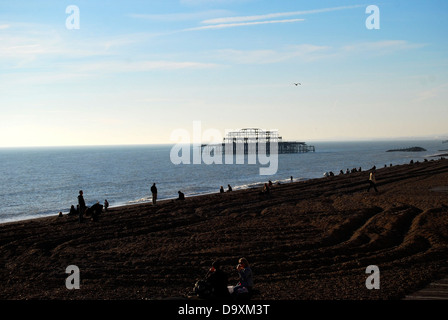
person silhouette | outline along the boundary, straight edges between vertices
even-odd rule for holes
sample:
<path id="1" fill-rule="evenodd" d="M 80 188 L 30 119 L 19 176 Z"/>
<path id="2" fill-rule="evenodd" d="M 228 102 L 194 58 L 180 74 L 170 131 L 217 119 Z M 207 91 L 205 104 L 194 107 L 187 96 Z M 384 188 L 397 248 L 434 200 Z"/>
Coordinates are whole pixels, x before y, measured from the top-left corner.
<path id="1" fill-rule="evenodd" d="M 83 195 L 83 191 L 81 190 L 80 189 L 78 197 L 79 211 L 79 221 L 80 223 L 83 222 L 83 216 L 85 212 L 86 208 L 86 206 L 85 201 Z"/>
<path id="2" fill-rule="evenodd" d="M 156 205 L 157 197 L 157 188 L 155 183 L 154 182 L 151 188 L 152 198 L 153 205 Z"/>
<path id="3" fill-rule="evenodd" d="M 247 259 L 243 257 L 239 259 L 238 263 L 237 268 L 236 267 L 239 277 L 239 282 L 234 288 L 234 293 L 238 294 L 239 291 L 244 288 L 250 293 L 252 292 L 253 286 L 253 284 L 254 286 L 252 269 L 250 267 Z"/>
<path id="4" fill-rule="evenodd" d="M 211 298 L 219 299 L 223 299 L 230 298 L 230 294 L 227 287 L 228 281 L 228 275 L 221 268 L 221 261 L 214 261 L 211 268 L 210 268 L 206 277 L 206 281 L 210 284 L 211 290 Z"/>

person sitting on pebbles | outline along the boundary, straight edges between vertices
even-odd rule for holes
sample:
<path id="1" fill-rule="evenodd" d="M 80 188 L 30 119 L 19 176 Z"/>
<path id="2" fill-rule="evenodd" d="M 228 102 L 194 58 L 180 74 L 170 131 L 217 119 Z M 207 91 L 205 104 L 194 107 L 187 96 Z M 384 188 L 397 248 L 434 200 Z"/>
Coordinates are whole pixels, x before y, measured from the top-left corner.
<path id="1" fill-rule="evenodd" d="M 185 200 L 185 196 L 184 193 L 183 193 L 180 191 L 178 191 L 179 196 L 178 196 L 177 200 Z"/>
<path id="2" fill-rule="evenodd" d="M 241 257 L 238 262 L 237 269 L 239 276 L 240 281 L 239 282 L 233 289 L 233 293 L 235 294 L 246 293 L 251 293 L 253 288 L 254 283 L 253 282 L 253 274 L 248 262 L 247 258 Z"/>
<path id="3" fill-rule="evenodd" d="M 221 269 L 221 265 L 220 261 L 214 261 L 207 275 L 206 279 L 210 284 L 212 293 L 211 294 L 211 298 L 222 299 L 226 299 L 230 297 L 230 294 L 227 287 L 228 281 L 228 275 Z"/>

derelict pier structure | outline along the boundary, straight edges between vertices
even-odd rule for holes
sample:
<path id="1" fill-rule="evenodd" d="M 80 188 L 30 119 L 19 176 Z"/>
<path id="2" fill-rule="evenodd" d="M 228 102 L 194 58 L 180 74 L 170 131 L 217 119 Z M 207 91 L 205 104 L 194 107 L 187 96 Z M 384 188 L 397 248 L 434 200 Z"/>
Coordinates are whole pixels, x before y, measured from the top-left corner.
<path id="1" fill-rule="evenodd" d="M 222 144 L 205 144 L 201 145 L 202 150 L 210 154 L 218 153 L 223 154 L 226 152 L 231 152 L 234 154 L 258 154 L 258 152 L 263 152 L 267 154 L 274 153 L 282 154 L 291 153 L 298 153 L 315 152 L 315 147 L 308 145 L 304 142 L 292 141 L 283 141 L 277 130 L 270 130 L 266 131 L 258 128 L 245 128 L 240 130 L 228 132 Z M 275 146 L 277 150 L 271 150 L 271 146 Z"/>

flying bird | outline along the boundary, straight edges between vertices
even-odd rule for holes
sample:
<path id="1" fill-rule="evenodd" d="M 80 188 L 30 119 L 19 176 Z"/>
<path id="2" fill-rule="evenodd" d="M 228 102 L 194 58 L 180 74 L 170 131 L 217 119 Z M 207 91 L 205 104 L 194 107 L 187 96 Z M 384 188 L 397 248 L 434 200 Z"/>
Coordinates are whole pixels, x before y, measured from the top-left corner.
<path id="1" fill-rule="evenodd" d="M 296 86 L 301 85 L 301 83 L 294 83 Z"/>

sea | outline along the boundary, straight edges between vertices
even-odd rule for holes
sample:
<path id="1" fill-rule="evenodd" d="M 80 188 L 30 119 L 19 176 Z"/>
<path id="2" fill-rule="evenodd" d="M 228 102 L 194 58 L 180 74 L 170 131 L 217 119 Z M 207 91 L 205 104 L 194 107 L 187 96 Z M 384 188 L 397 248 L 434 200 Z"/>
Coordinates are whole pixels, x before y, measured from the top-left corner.
<path id="1" fill-rule="evenodd" d="M 67 214 L 72 204 L 76 207 L 79 190 L 83 190 L 86 205 L 90 206 L 98 202 L 103 204 L 106 198 L 111 207 L 151 202 L 150 186 L 156 182 L 159 200 L 176 198 L 180 190 L 188 197 L 219 192 L 221 185 L 226 190 L 229 184 L 234 190 L 260 187 L 270 179 L 273 183 L 287 183 L 291 181 L 299 181 L 323 177 L 325 173 L 331 171 L 336 175 L 343 171 L 355 169 L 368 170 L 374 166 L 381 167 L 440 158 L 441 154 L 447 153 L 448 145 L 439 140 L 388 140 L 384 141 L 306 142 L 315 147 L 315 152 L 288 154 L 270 155 L 269 163 L 260 158 L 254 163 L 245 158 L 243 163 L 236 163 L 236 159 L 209 164 L 193 159 L 194 150 L 190 148 L 190 161 L 176 164 L 175 158 L 184 153 L 174 152 L 175 145 L 96 146 L 56 147 L 0 148 L 0 223 L 50 216 L 55 216 L 60 212 Z M 387 152 L 388 150 L 415 147 L 423 147 L 427 151 L 413 152 Z M 273 168 L 276 162 L 275 172 L 268 175 L 260 175 L 260 168 Z"/>

